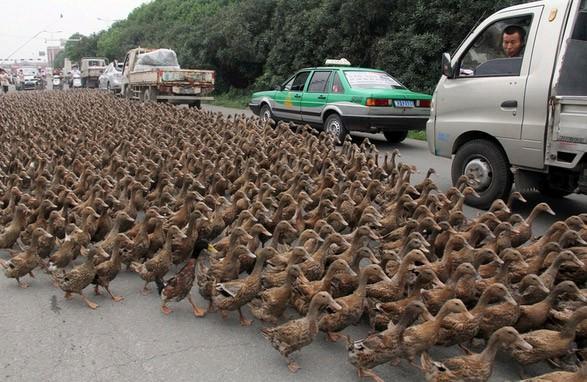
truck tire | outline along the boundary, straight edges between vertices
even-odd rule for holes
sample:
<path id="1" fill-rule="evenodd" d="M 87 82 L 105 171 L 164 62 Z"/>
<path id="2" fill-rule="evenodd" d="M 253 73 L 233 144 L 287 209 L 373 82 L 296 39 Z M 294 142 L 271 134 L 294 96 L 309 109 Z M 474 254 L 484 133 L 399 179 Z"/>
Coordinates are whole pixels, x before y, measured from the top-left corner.
<path id="1" fill-rule="evenodd" d="M 153 103 L 157 102 L 157 98 L 158 92 L 156 88 L 152 87 L 147 87 L 144 91 L 142 95 L 142 101 L 149 103 Z"/>
<path id="2" fill-rule="evenodd" d="M 201 102 L 199 99 L 188 104 L 189 109 L 190 108 L 194 108 L 201 109 Z"/>
<path id="3" fill-rule="evenodd" d="M 408 132 L 409 131 L 396 131 L 390 132 L 392 131 L 388 132 L 383 133 L 388 143 L 393 143 L 391 144 L 399 143 L 403 141 L 407 138 Z"/>
<path id="4" fill-rule="evenodd" d="M 333 135 L 338 139 L 337 145 L 342 145 L 346 136 L 348 133 L 341 118 L 338 114 L 334 113 L 329 115 L 324 124 L 324 131 Z"/>
<path id="5" fill-rule="evenodd" d="M 459 177 L 464 174 L 473 174 L 481 183 L 474 187 L 480 197 L 468 196 L 465 201 L 470 206 L 483 209 L 489 208 L 494 201 L 499 198 L 504 199 L 510 194 L 513 181 L 513 176 L 510 169 L 510 165 L 505 155 L 499 147 L 491 141 L 483 139 L 476 139 L 468 142 L 461 146 L 456 153 L 452 165 L 451 172 L 453 184 L 457 182 Z"/>

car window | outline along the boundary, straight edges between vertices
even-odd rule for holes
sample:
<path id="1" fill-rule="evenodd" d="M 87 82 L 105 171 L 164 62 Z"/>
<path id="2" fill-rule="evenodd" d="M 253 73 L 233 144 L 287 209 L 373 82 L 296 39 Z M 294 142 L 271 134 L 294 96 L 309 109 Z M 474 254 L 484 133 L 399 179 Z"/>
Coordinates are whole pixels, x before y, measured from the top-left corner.
<path id="1" fill-rule="evenodd" d="M 519 76 L 521 71 L 522 62 L 525 52 L 525 45 L 532 20 L 532 15 L 518 17 L 505 19 L 495 22 L 486 28 L 475 40 L 464 54 L 461 59 L 457 76 L 462 77 L 514 76 Z"/>
<path id="2" fill-rule="evenodd" d="M 307 72 L 302 72 L 296 75 L 296 76 L 291 87 L 291 91 L 303 91 L 305 83 L 310 73 L 310 72 L 305 71 Z"/>
<path id="3" fill-rule="evenodd" d="M 331 89 L 331 93 L 344 93 L 344 88 L 340 79 L 340 78 L 339 74 L 335 72 L 334 74 L 333 72 L 333 79 Z"/>
<path id="4" fill-rule="evenodd" d="M 324 93 L 329 80 L 330 76 L 332 72 L 330 71 L 315 71 L 308 87 L 308 92 L 317 93 Z"/>
<path id="5" fill-rule="evenodd" d="M 388 74 L 384 72 L 376 71 L 368 71 L 348 70 L 343 72 L 347 80 L 352 88 L 367 89 L 404 89 L 404 86 Z"/>

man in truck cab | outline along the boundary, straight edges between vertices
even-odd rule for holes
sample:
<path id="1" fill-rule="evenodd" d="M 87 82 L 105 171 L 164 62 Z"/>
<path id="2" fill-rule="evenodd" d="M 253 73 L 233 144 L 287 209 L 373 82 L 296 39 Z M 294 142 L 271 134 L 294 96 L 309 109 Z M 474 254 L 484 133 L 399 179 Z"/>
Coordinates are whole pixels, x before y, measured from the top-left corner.
<path id="1" fill-rule="evenodd" d="M 502 37 L 502 45 L 505 55 L 509 58 L 521 57 L 523 55 L 523 51 L 526 31 L 521 27 L 517 25 L 510 25 L 504 29 Z"/>

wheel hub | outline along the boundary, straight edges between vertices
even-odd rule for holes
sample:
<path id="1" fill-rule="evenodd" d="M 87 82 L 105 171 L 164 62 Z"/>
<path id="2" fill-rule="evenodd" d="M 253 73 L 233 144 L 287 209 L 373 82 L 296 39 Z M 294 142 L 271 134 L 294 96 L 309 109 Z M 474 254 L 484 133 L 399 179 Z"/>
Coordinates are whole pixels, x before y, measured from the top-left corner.
<path id="1" fill-rule="evenodd" d="M 338 137 L 340 135 L 342 127 L 338 121 L 334 120 L 335 121 L 331 121 L 327 128 L 327 132 L 331 133 Z"/>
<path id="2" fill-rule="evenodd" d="M 482 190 L 486 189 L 490 186 L 492 178 L 492 173 L 491 168 L 487 161 L 482 158 L 475 158 L 468 163 L 465 168 L 464 174 L 468 176 L 470 175 L 474 177 L 479 183 L 475 188 L 477 190 Z"/>
<path id="3" fill-rule="evenodd" d="M 271 117 L 270 111 L 267 108 L 265 111 L 264 109 L 263 116 L 263 121 L 268 121 Z"/>

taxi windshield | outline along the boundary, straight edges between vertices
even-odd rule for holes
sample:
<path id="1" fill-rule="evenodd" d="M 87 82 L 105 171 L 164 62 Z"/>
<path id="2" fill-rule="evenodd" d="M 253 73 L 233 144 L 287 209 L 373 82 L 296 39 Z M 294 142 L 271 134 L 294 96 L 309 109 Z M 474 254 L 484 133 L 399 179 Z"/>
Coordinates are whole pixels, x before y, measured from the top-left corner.
<path id="1" fill-rule="evenodd" d="M 351 87 L 361 89 L 405 89 L 405 87 L 387 73 L 376 71 L 344 71 L 345 76 Z"/>

